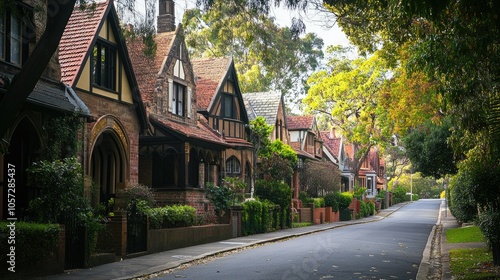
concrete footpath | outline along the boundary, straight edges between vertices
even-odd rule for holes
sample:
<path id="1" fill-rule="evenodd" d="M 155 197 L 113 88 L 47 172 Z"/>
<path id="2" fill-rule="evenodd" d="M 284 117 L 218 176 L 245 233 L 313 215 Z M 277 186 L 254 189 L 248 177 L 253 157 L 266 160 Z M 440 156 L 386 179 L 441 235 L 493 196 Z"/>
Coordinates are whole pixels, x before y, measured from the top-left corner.
<path id="1" fill-rule="evenodd" d="M 91 279 L 95 280 L 102 279 L 131 279 L 145 276 L 178 267 L 185 264 L 208 257 L 259 244 L 281 240 L 350 225 L 364 223 L 379 221 L 390 215 L 407 204 L 401 203 L 381 211 L 376 215 L 361 219 L 309 226 L 307 227 L 287 229 L 269 233 L 240 237 L 218 242 L 177 249 L 128 259 L 118 262 L 103 265 L 87 269 L 68 271 L 62 274 L 54 275 L 44 278 L 47 279 L 83 279 Z M 416 279 L 441 279 L 440 276 L 445 272 L 441 269 L 432 269 L 437 264 L 430 261 L 436 258 L 431 256 L 436 238 L 437 233 L 442 233 L 438 230 L 443 218 L 441 213 L 437 224 L 431 233 L 425 250 L 421 266 L 425 269 L 420 269 Z M 445 218 L 448 225 L 452 225 L 454 219 L 450 215 Z M 440 267 L 441 260 L 436 262 Z M 442 205 L 441 209 L 440 213 L 444 210 Z M 438 251 L 436 257 L 441 255 Z"/>

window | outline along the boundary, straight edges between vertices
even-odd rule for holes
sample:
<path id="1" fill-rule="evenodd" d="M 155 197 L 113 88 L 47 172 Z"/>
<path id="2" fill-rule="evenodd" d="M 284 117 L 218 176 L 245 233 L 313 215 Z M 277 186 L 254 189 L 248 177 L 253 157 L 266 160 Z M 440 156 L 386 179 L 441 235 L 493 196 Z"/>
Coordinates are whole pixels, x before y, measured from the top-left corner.
<path id="1" fill-rule="evenodd" d="M 13 64 L 20 65 L 24 62 L 27 57 L 28 53 L 28 41 L 23 40 L 23 30 L 30 26 L 25 26 L 22 21 L 20 16 L 18 16 L 19 13 L 14 14 L 8 11 L 0 14 L 0 59 Z M 30 30 L 26 30 L 26 32 L 30 32 Z"/>
<path id="2" fill-rule="evenodd" d="M 240 169 L 240 163 L 238 159 L 236 157 L 232 156 L 226 162 L 226 174 L 240 174 L 241 170 Z"/>
<path id="3" fill-rule="evenodd" d="M 173 87 L 173 101 L 174 105 L 173 109 L 174 109 L 173 113 L 180 116 L 184 116 L 185 114 L 184 105 L 185 103 L 186 87 L 180 84 L 174 82 Z"/>
<path id="4" fill-rule="evenodd" d="M 228 94 L 224 94 L 224 105 L 224 117 L 230 118 L 234 118 L 234 100 L 233 96 Z"/>
<path id="5" fill-rule="evenodd" d="M 110 90 L 115 90 L 116 69 L 115 68 L 115 48 L 103 42 L 98 41 L 95 45 L 93 51 L 93 82 L 95 85 L 103 87 Z"/>

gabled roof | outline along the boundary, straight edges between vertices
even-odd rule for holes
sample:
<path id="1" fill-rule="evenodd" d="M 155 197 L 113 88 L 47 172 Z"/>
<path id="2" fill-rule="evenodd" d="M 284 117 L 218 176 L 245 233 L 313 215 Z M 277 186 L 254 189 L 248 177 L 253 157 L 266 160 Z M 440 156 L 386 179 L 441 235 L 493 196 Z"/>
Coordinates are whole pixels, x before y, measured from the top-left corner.
<path id="1" fill-rule="evenodd" d="M 71 86 L 74 86 L 81 67 L 83 67 L 85 58 L 89 52 L 89 50 L 96 38 L 96 34 L 102 23 L 105 14 L 109 12 L 109 6 L 107 2 L 97 2 L 95 8 L 87 8 L 83 10 L 78 7 L 75 8 L 67 24 L 64 32 L 59 44 L 59 60 L 61 67 L 61 81 Z"/>
<path id="2" fill-rule="evenodd" d="M 156 35 L 154 39 L 157 48 L 154 56 L 148 56 L 144 53 L 145 45 L 141 37 L 130 38 L 127 40 L 127 44 L 131 60 L 142 97 L 145 103 L 151 103 L 154 99 L 155 89 L 155 85 L 160 72 L 166 62 L 169 53 L 171 49 L 177 33 L 175 30 L 171 32 L 161 33 Z"/>
<path id="3" fill-rule="evenodd" d="M 314 120 L 314 116 L 310 115 L 311 116 L 287 116 L 286 121 L 287 119 L 288 130 L 306 130 L 311 129 L 313 128 Z"/>
<path id="4" fill-rule="evenodd" d="M 61 67 L 61 81 L 71 87 L 75 87 L 80 74 L 84 67 L 86 58 L 91 55 L 93 51 L 92 46 L 96 41 L 98 37 L 97 33 L 104 23 L 106 19 L 110 19 L 111 26 L 111 30 L 116 33 L 115 36 L 118 46 L 117 51 L 121 58 L 132 91 L 133 102 L 137 105 L 135 109 L 141 125 L 142 130 L 147 127 L 146 112 L 139 92 L 138 87 L 125 43 L 119 29 L 119 20 L 111 0 L 103 2 L 96 1 L 96 5 L 83 10 L 78 7 L 75 8 L 65 28 L 59 44 L 59 60 Z"/>
<path id="5" fill-rule="evenodd" d="M 282 97 L 280 92 L 270 92 L 261 92 L 247 93 L 243 94 L 243 98 L 245 102 L 246 109 L 250 122 L 259 116 L 266 118 L 266 123 L 274 128 L 279 110 L 280 103 L 282 102 Z"/>
<path id="6" fill-rule="evenodd" d="M 232 58 L 200 58 L 192 60 L 193 71 L 196 77 L 197 95 L 197 102 L 198 110 L 203 111 L 207 111 L 213 101 L 229 71 L 232 63 Z"/>
<path id="7" fill-rule="evenodd" d="M 199 145 L 210 141 L 212 149 L 215 145 L 221 148 L 225 148 L 229 146 L 224 140 L 222 136 L 215 131 L 210 128 L 202 122 L 198 122 L 197 126 L 190 125 L 186 123 L 177 122 L 156 114 L 150 114 L 150 119 L 153 125 L 165 133 L 172 135 L 184 141 L 189 141 L 198 142 Z"/>
<path id="8" fill-rule="evenodd" d="M 322 140 L 323 140 L 323 145 L 332 151 L 334 156 L 338 159 L 340 158 L 340 147 L 342 140 L 342 139 L 338 137 L 334 137 L 330 131 L 323 131 L 321 132 L 320 132 Z"/>

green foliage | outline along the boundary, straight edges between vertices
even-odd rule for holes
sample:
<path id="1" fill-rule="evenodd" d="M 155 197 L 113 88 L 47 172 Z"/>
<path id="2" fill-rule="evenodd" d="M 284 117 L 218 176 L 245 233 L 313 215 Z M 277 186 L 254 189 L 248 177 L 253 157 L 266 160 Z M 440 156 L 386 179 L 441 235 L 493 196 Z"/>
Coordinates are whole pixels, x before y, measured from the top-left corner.
<path id="1" fill-rule="evenodd" d="M 261 232 L 262 228 L 262 202 L 255 200 L 251 200 L 243 203 L 242 205 L 243 209 L 242 216 L 242 235 L 249 235 Z"/>
<path id="2" fill-rule="evenodd" d="M 195 225 L 196 221 L 196 210 L 194 207 L 186 205 L 171 205 L 173 206 L 158 207 L 149 209 L 147 212 L 150 222 L 150 226 L 152 229 L 169 228 L 187 227 Z"/>
<path id="3" fill-rule="evenodd" d="M 63 160 L 47 161 L 43 161 L 35 162 L 28 170 L 30 185 L 40 191 L 41 195 L 30 202 L 29 211 L 33 220 L 42 223 L 58 223 L 62 222 L 62 216 L 66 213 L 76 211 L 83 215 L 88 211 L 90 206 L 84 197 L 82 169 L 76 158 L 68 158 Z"/>
<path id="4" fill-rule="evenodd" d="M 325 206 L 328 207 L 332 207 L 332 211 L 335 212 L 339 211 L 339 206 L 341 198 L 341 193 L 339 192 L 335 192 L 333 193 L 329 193 L 324 196 Z"/>
<path id="5" fill-rule="evenodd" d="M 355 186 L 354 189 L 353 193 L 353 197 L 359 200 L 362 200 L 364 193 L 365 195 L 366 189 L 365 187 Z"/>
<path id="6" fill-rule="evenodd" d="M 15 224 L 15 245 L 8 244 L 8 236 L 10 236 L 9 222 L 0 222 L 0 251 L 3 252 L 0 257 L 0 261 L 5 264 L 8 259 L 7 254 L 10 246 L 15 246 L 16 262 L 17 265 L 22 264 L 36 263 L 54 254 L 59 245 L 59 238 L 60 226 L 57 224 L 48 224 L 30 223 L 18 221 Z"/>
<path id="7" fill-rule="evenodd" d="M 261 3 L 254 2 L 250 5 L 245 0 L 226 1 L 216 0 L 211 2 L 207 9 L 194 9 L 186 12 L 182 21 L 186 35 L 186 42 L 190 50 L 191 57 L 219 57 L 231 55 L 234 59 L 242 92 L 260 92 L 272 90 L 276 90 L 293 97 L 303 93 L 305 81 L 310 73 L 319 67 L 319 63 L 323 55 L 323 41 L 315 34 L 309 33 L 299 37 L 289 27 L 280 27 L 275 23 L 274 18 L 256 7 Z"/>
<path id="8" fill-rule="evenodd" d="M 377 52 L 370 58 L 363 57 L 355 59 L 348 58 L 346 49 L 338 46 L 331 46 L 326 50 L 330 54 L 326 70 L 321 70 L 311 75 L 308 81 L 309 89 L 306 96 L 303 100 L 307 112 L 317 114 L 326 114 L 335 128 L 339 130 L 348 142 L 354 144 L 356 154 L 353 162 L 353 170 L 357 173 L 370 148 L 376 144 L 382 145 L 388 142 L 392 134 L 391 130 L 381 128 L 379 118 L 385 110 L 379 107 L 379 97 L 382 88 L 389 78 L 389 69 L 385 60 Z"/>
<path id="9" fill-rule="evenodd" d="M 462 171 L 460 171 L 450 180 L 449 195 L 448 199 L 449 203 L 449 207 L 452 214 L 460 223 L 471 222 L 477 218 L 478 212 L 477 204 L 475 200 L 471 191 L 472 178 L 466 173 Z"/>
<path id="10" fill-rule="evenodd" d="M 315 198 L 313 199 L 314 203 L 314 207 L 316 208 L 320 208 L 325 206 L 325 201 L 323 197 L 319 197 L 321 198 Z"/>
<path id="11" fill-rule="evenodd" d="M 43 152 L 43 159 L 50 161 L 58 160 L 69 157 L 75 157 L 78 150 L 79 143 L 78 138 L 78 131 L 83 127 L 83 123 L 76 113 L 76 114 L 56 117 L 51 117 L 47 119 L 43 127 L 46 137 L 46 145 Z"/>
<path id="12" fill-rule="evenodd" d="M 299 198 L 304 206 L 314 203 L 313 198 L 305 191 L 300 191 L 299 194 Z"/>
<path id="13" fill-rule="evenodd" d="M 280 216 L 281 228 L 291 224 L 290 206 L 293 192 L 290 186 L 285 183 L 273 181 L 273 182 L 268 181 L 264 180 L 258 180 L 255 185 L 255 195 L 261 200 L 267 200 L 271 202 L 280 206 Z"/>
<path id="14" fill-rule="evenodd" d="M 125 189 L 122 194 L 123 199 L 127 210 L 129 210 L 134 204 L 136 208 L 137 206 L 137 210 L 142 213 L 147 213 L 148 210 L 156 205 L 155 196 L 153 190 L 149 187 L 145 185 L 141 184 L 135 184 Z"/>
<path id="15" fill-rule="evenodd" d="M 280 181 L 291 176 L 293 173 L 293 169 L 296 165 L 298 160 L 297 155 L 292 148 L 288 145 L 279 140 L 276 140 L 266 147 L 263 148 L 259 154 L 261 161 L 258 167 L 259 173 L 263 174 L 264 178 L 270 181 Z"/>
<path id="16" fill-rule="evenodd" d="M 499 234 L 500 230 L 500 213 L 496 211 L 488 210 L 490 211 L 484 211 L 479 214 L 478 224 L 486 239 L 490 246 L 496 246 L 500 246 L 500 238 Z M 497 248 L 493 248 L 493 250 L 498 250 L 498 247 Z"/>
<path id="17" fill-rule="evenodd" d="M 405 188 L 401 186 L 396 186 L 392 193 L 393 195 L 392 199 L 394 204 L 402 203 L 403 202 L 408 201 L 410 200 L 409 196 L 406 195 L 407 192 Z"/>
<path id="18" fill-rule="evenodd" d="M 339 209 L 342 210 L 348 208 L 351 203 L 353 198 L 353 194 L 349 192 L 342 192 L 340 195 L 339 205 Z"/>
<path id="19" fill-rule="evenodd" d="M 264 233 L 268 232 L 273 231 L 279 228 L 281 223 L 280 212 L 281 214 L 280 207 L 269 201 L 250 200 L 243 203 L 242 205 L 243 209 L 242 216 L 242 231 L 243 235 L 249 235 L 259 233 Z"/>
<path id="20" fill-rule="evenodd" d="M 432 176 L 436 178 L 441 178 L 448 174 L 455 174 L 457 171 L 456 163 L 453 150 L 448 143 L 448 139 L 451 135 L 451 120 L 448 118 L 439 125 L 429 121 L 423 126 L 414 130 L 404 138 L 405 147 L 408 157 L 411 161 L 415 171 L 421 172 L 425 176 Z"/>
<path id="21" fill-rule="evenodd" d="M 217 216 L 223 216 L 226 211 L 233 205 L 237 202 L 242 202 L 243 198 L 241 191 L 245 189 L 246 185 L 241 179 L 237 178 L 233 178 L 229 177 L 224 179 L 222 186 L 215 186 L 212 184 L 207 184 L 207 194 L 208 198 L 213 205 Z"/>

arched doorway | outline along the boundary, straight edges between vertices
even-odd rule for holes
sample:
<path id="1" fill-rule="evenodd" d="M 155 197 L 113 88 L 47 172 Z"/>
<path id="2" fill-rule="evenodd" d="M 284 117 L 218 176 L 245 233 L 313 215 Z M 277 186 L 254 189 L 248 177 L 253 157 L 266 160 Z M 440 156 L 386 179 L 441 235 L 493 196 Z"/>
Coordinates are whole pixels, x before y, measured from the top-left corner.
<path id="1" fill-rule="evenodd" d="M 17 125 L 10 139 L 10 143 L 8 151 L 4 158 L 4 176 L 3 180 L 4 184 L 3 191 L 4 202 L 7 201 L 8 193 L 8 187 L 7 189 L 9 163 L 15 172 L 15 178 L 16 217 L 21 218 L 25 216 L 29 205 L 29 201 L 40 195 L 37 189 L 28 187 L 28 178 L 26 169 L 30 167 L 34 161 L 38 160 L 41 148 L 41 141 L 38 133 L 31 121 L 25 117 Z M 3 203 L 3 219 L 8 218 L 7 213 L 7 203 Z"/>
<path id="2" fill-rule="evenodd" d="M 98 136 L 91 155 L 90 175 L 95 185 L 98 186 L 99 192 L 99 202 L 105 204 L 106 204 L 110 198 L 114 198 L 118 188 L 123 187 L 127 177 L 127 163 L 126 154 L 119 138 L 113 130 L 106 130 Z"/>

